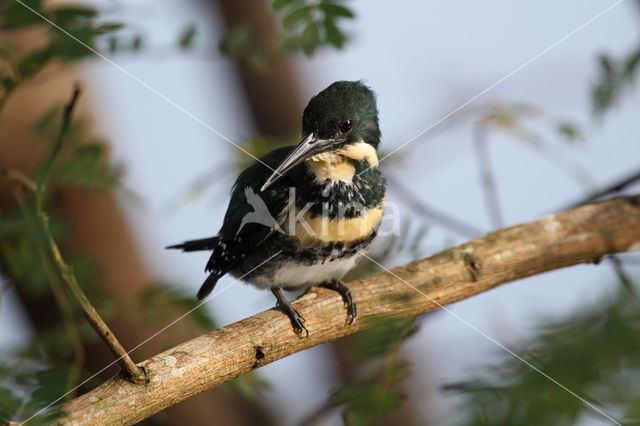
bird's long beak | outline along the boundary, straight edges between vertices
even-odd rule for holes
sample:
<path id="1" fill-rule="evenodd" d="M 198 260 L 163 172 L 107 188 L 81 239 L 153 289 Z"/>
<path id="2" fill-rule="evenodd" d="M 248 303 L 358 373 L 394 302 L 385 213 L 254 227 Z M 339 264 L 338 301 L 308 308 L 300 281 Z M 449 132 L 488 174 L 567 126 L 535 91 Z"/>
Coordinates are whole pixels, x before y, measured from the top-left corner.
<path id="1" fill-rule="evenodd" d="M 278 166 L 272 174 L 266 181 L 260 190 L 262 192 L 293 168 L 308 158 L 314 155 L 324 151 L 335 142 L 333 139 L 320 139 L 314 133 L 303 135 L 302 139 L 291 152 Z"/>

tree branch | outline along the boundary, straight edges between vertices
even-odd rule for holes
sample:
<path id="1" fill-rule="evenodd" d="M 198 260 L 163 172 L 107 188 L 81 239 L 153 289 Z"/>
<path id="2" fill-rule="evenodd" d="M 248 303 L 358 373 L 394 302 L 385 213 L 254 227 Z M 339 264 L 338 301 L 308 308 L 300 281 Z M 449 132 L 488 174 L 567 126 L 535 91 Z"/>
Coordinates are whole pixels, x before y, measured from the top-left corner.
<path id="1" fill-rule="evenodd" d="M 109 380 L 95 389 L 63 405 L 62 423 L 85 424 L 134 423 L 191 396 L 267 364 L 316 345 L 371 327 L 377 317 L 411 317 L 469 297 L 510 281 L 551 270 L 582 263 L 597 263 L 606 254 L 640 249 L 640 194 L 588 205 L 522 225 L 496 231 L 485 236 L 427 258 L 355 281 L 349 285 L 358 304 L 359 318 L 353 325 L 345 326 L 346 313 L 340 296 L 328 290 L 315 287 L 294 302 L 295 308 L 305 316 L 309 337 L 294 335 L 287 317 L 277 310 L 271 309 L 178 345 L 141 363 L 148 375 L 150 381 L 145 385 L 132 384 L 120 375 Z M 403 280 L 415 287 L 411 289 Z"/>

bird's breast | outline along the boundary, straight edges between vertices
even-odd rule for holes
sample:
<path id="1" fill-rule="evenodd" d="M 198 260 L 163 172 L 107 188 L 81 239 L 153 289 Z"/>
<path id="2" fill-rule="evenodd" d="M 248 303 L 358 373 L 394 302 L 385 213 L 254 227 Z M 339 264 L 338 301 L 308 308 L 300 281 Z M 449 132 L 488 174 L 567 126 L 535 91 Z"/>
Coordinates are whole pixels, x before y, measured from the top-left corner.
<path id="1" fill-rule="evenodd" d="M 303 246 L 316 245 L 339 242 L 347 244 L 363 240 L 370 236 L 380 225 L 384 212 L 384 197 L 377 205 L 368 208 L 360 207 L 356 216 L 347 217 L 339 212 L 333 216 L 306 211 L 301 214 L 296 215 L 294 211 L 290 211 L 286 219 L 285 224 L 288 228 L 291 235 L 295 236 Z"/>

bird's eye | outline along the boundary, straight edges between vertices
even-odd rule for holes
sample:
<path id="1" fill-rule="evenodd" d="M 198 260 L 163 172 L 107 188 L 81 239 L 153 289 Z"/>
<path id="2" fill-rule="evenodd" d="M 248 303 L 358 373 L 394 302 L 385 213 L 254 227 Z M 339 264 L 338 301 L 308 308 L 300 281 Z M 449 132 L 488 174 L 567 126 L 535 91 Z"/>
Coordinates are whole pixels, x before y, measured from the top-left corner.
<path id="1" fill-rule="evenodd" d="M 340 124 L 339 129 L 340 132 L 344 134 L 348 133 L 351 131 L 353 124 L 353 120 L 351 119 L 347 119 L 347 120 Z"/>

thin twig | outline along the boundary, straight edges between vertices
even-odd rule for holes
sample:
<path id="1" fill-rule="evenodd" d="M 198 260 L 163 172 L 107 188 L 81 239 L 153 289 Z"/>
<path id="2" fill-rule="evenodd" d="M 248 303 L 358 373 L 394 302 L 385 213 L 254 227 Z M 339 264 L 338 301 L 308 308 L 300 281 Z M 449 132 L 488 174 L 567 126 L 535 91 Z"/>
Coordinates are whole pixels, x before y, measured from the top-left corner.
<path id="1" fill-rule="evenodd" d="M 42 212 L 38 212 L 41 223 L 43 225 L 47 238 L 48 247 L 53 260 L 57 267 L 63 279 L 81 306 L 85 317 L 90 324 L 107 345 L 116 358 L 127 375 L 129 380 L 135 383 L 146 383 L 147 380 L 144 371 L 135 364 L 119 341 L 95 309 L 78 284 L 75 275 L 72 270 L 65 262 L 55 241 L 51 235 L 48 223 L 48 217 Z"/>
<path id="2" fill-rule="evenodd" d="M 485 200 L 485 203 L 492 227 L 497 229 L 503 226 L 504 221 L 500 206 L 499 199 L 497 192 L 497 188 L 494 176 L 487 144 L 487 126 L 480 121 L 475 123 L 473 130 L 473 144 L 480 176 L 481 184 Z"/>
<path id="3" fill-rule="evenodd" d="M 9 167 L 0 166 L 0 176 L 7 178 L 11 182 L 20 186 L 25 189 L 29 192 L 34 193 L 37 187 L 35 182 L 31 179 L 19 171 Z"/>
<path id="4" fill-rule="evenodd" d="M 63 316 L 63 321 L 73 348 L 74 355 L 67 385 L 67 389 L 72 389 L 64 399 L 70 400 L 75 393 L 76 383 L 79 382 L 85 358 L 85 353 L 80 335 L 74 321 L 72 308 L 63 290 L 60 286 L 55 273 L 52 269 L 44 248 L 40 246 L 39 253 L 42 260 L 42 265 L 47 276 L 53 293 L 59 308 Z M 24 214 L 28 214 L 28 207 L 23 195 L 19 188 L 14 187 L 14 195 L 20 209 Z M 30 179 L 23 175 L 25 181 L 32 183 Z"/>
<path id="5" fill-rule="evenodd" d="M 147 383 L 147 378 L 144 370 L 136 366 L 124 348 L 95 309 L 80 287 L 72 270 L 64 260 L 59 248 L 52 235 L 49 225 L 49 219 L 43 207 L 43 202 L 47 179 L 57 156 L 62 148 L 64 140 L 69 128 L 73 111 L 81 92 L 80 87 L 76 84 L 69 102 L 65 106 L 61 128 L 50 154 L 44 162 L 37 176 L 35 182 L 20 172 L 6 167 L 0 167 L 0 176 L 6 177 L 13 183 L 17 184 L 33 193 L 35 212 L 46 239 L 47 249 L 62 278 L 82 307 L 84 315 L 87 320 L 117 358 L 128 379 L 135 383 Z"/>
<path id="6" fill-rule="evenodd" d="M 430 206 L 421 200 L 406 187 L 392 176 L 388 174 L 384 177 L 394 188 L 393 193 L 403 199 L 404 203 L 418 214 L 428 217 L 434 222 L 459 234 L 469 238 L 477 237 L 485 233 L 483 230 L 456 218 L 447 213 Z"/>
<path id="7" fill-rule="evenodd" d="M 566 207 L 565 209 L 569 209 L 598 200 L 600 198 L 610 194 L 619 192 L 628 186 L 640 180 L 640 170 L 634 172 L 628 176 L 617 181 L 596 192 L 595 192 L 584 198 Z"/>
<path id="8" fill-rule="evenodd" d="M 640 305 L 640 297 L 633 282 L 624 269 L 622 262 L 614 253 L 610 258 L 610 260 L 614 267 L 614 269 L 623 286 L 636 301 Z"/>
<path id="9" fill-rule="evenodd" d="M 49 225 L 49 219 L 42 207 L 46 182 L 54 162 L 62 147 L 71 122 L 71 117 L 80 94 L 80 88 L 77 84 L 74 89 L 70 100 L 65 107 L 61 129 L 50 155 L 45 161 L 36 180 L 37 187 L 34 196 L 34 202 L 37 215 L 47 240 L 47 246 L 53 261 L 64 281 L 80 304 L 86 319 L 106 344 L 117 359 L 130 381 L 137 383 L 146 383 L 147 379 L 144 370 L 136 366 L 124 348 L 95 309 L 79 285 L 72 269 L 66 264 L 58 246 L 53 237 Z"/>
<path id="10" fill-rule="evenodd" d="M 76 82 L 71 97 L 64 109 L 61 128 L 50 153 L 38 172 L 36 179 L 36 183 L 39 192 L 43 192 L 45 188 L 44 184 L 52 168 L 53 164 L 63 145 L 65 137 L 68 132 L 71 122 L 72 114 L 81 93 L 80 85 Z"/>
<path id="11" fill-rule="evenodd" d="M 75 322 L 72 306 L 69 302 L 63 288 L 61 287 L 55 272 L 52 268 L 44 250 L 42 248 L 41 253 L 42 263 L 53 293 L 59 308 L 62 314 L 64 323 L 74 354 L 67 383 L 67 389 L 73 390 L 64 398 L 68 400 L 72 399 L 75 394 L 75 388 L 81 377 L 83 367 L 85 359 L 85 352 L 79 332 Z"/>

